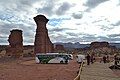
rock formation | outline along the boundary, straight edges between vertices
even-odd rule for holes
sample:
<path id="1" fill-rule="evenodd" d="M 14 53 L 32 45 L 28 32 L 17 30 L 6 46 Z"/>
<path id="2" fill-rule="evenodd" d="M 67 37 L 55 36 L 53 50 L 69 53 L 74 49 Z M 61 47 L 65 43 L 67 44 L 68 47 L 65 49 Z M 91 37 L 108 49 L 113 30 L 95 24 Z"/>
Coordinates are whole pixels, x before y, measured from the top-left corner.
<path id="1" fill-rule="evenodd" d="M 64 46 L 59 44 L 58 43 L 55 47 L 55 52 L 64 52 L 65 50 Z"/>
<path id="2" fill-rule="evenodd" d="M 52 43 L 49 38 L 48 33 L 48 29 L 47 31 L 46 25 L 49 20 L 43 15 L 36 15 L 38 16 L 34 17 L 34 19 L 36 23 L 37 27 L 36 32 L 34 46 L 35 46 L 34 51 L 35 55 L 37 53 L 49 53 L 53 52 L 54 48 L 53 44 Z"/>
<path id="3" fill-rule="evenodd" d="M 105 47 L 109 47 L 110 46 L 108 42 L 92 42 L 90 45 L 91 48 L 96 48 Z"/>
<path id="4" fill-rule="evenodd" d="M 22 30 L 15 29 L 15 30 L 10 31 L 11 33 L 9 36 L 8 43 L 9 41 L 9 47 L 7 47 L 6 52 L 7 55 L 13 57 L 20 57 L 23 53 L 23 43 Z"/>
<path id="5" fill-rule="evenodd" d="M 92 42 L 90 45 L 90 47 L 88 47 L 85 49 L 83 50 L 87 52 L 83 52 L 85 53 L 89 53 L 93 54 L 93 53 L 98 55 L 103 54 L 113 54 L 117 52 L 117 48 L 115 46 L 111 46 L 108 42 Z"/>
<path id="6" fill-rule="evenodd" d="M 119 52 L 119 49 L 114 46 L 113 47 L 110 43 L 106 42 L 92 42 L 90 45 L 90 46 L 83 48 L 79 48 L 76 50 L 78 53 L 85 54 L 89 53 L 90 54 L 94 54 L 95 56 L 99 56 L 103 55 L 107 54 L 105 55 L 112 54 L 112 55 Z"/>

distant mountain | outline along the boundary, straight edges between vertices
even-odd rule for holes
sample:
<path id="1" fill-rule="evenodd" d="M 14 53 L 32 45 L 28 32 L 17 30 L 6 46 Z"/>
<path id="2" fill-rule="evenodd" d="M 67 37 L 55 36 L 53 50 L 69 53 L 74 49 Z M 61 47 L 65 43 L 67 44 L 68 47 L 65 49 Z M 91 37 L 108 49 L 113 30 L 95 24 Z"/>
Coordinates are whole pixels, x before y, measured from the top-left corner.
<path id="1" fill-rule="evenodd" d="M 120 43 L 110 43 L 111 46 L 116 46 L 116 48 L 120 48 Z"/>
<path id="2" fill-rule="evenodd" d="M 6 49 L 8 45 L 0 45 L 0 51 L 1 51 Z"/>
<path id="3" fill-rule="evenodd" d="M 58 43 L 54 43 L 54 45 L 59 44 L 63 45 L 65 48 L 69 49 L 78 48 L 82 48 L 89 47 L 91 45 L 89 44 L 80 44 L 79 42 L 73 43 L 70 42 L 68 43 L 56 42 Z M 120 48 L 120 43 L 109 43 L 111 46 L 115 46 L 116 48 Z M 6 47 L 9 45 L 0 45 L 0 51 L 6 49 Z M 30 48 L 35 46 L 33 45 L 24 45 L 24 48 L 29 47 Z"/>
<path id="4" fill-rule="evenodd" d="M 73 48 L 83 48 L 91 46 L 88 44 L 81 44 L 78 42 L 74 43 L 68 42 L 70 43 L 64 43 L 58 42 L 53 44 L 56 44 L 54 45 L 60 44 L 64 46 L 66 48 L 72 49 Z"/>
<path id="5" fill-rule="evenodd" d="M 82 48 L 89 47 L 91 45 L 89 44 L 81 44 L 78 42 L 74 43 L 68 42 L 70 43 L 64 43 L 58 42 L 53 44 L 57 45 L 55 44 L 60 44 L 64 46 L 64 47 L 69 49 L 76 48 Z M 116 48 L 120 48 L 120 43 L 110 43 L 111 46 L 116 46 Z"/>

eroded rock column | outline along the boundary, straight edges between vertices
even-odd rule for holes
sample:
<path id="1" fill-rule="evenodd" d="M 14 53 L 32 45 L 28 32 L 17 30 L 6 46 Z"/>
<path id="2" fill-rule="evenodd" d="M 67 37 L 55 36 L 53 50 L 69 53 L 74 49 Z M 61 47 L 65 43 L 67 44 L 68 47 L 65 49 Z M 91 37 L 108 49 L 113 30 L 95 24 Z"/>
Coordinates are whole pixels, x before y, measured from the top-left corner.
<path id="1" fill-rule="evenodd" d="M 43 15 L 36 15 L 38 16 L 34 17 L 34 19 L 36 23 L 37 27 L 36 32 L 34 46 L 35 46 L 34 51 L 35 55 L 37 53 L 49 53 L 53 52 L 54 47 L 51 41 L 50 40 L 49 36 L 48 35 L 48 31 L 46 27 L 46 25 L 49 20 Z"/>
<path id="2" fill-rule="evenodd" d="M 9 56 L 18 58 L 18 57 L 22 56 L 23 52 L 23 43 L 22 30 L 14 29 L 16 30 L 9 31 L 11 32 L 9 36 L 8 43 L 9 41 L 9 45 L 6 50 L 6 54 Z"/>

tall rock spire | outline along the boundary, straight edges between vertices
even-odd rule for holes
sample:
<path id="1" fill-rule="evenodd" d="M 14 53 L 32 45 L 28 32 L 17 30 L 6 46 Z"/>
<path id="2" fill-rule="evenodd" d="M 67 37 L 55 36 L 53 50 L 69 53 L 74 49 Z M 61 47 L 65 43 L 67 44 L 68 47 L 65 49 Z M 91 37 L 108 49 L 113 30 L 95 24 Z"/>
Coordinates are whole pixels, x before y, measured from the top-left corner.
<path id="1" fill-rule="evenodd" d="M 49 36 L 48 35 L 48 31 L 46 27 L 46 25 L 49 20 L 43 15 L 36 15 L 38 16 L 34 17 L 34 21 L 35 21 L 37 26 L 35 38 L 34 47 L 35 45 L 34 51 L 35 55 L 37 53 L 48 53 L 53 52 L 54 47 L 51 41 L 50 40 Z"/>

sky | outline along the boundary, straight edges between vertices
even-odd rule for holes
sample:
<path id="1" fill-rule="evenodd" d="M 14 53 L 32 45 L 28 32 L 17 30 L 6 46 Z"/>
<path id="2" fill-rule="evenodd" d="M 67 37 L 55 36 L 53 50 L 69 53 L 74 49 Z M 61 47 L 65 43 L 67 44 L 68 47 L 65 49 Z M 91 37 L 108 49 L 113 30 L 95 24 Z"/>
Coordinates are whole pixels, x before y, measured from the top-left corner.
<path id="1" fill-rule="evenodd" d="M 14 29 L 19 29 L 23 31 L 23 44 L 26 45 L 33 45 L 34 43 L 35 36 L 36 32 L 36 24 L 32 17 L 34 17 L 38 15 L 45 15 L 49 20 L 49 21 L 46 26 L 48 30 L 48 32 L 50 39 L 53 43 L 60 42 L 66 43 L 69 42 L 75 43 L 78 42 L 82 44 L 90 43 L 94 41 L 106 41 L 110 43 L 120 43 L 120 0 L 0 0 L 0 45 L 7 44 L 9 44 L 8 41 L 7 41 L 10 34 L 10 31 Z"/>

